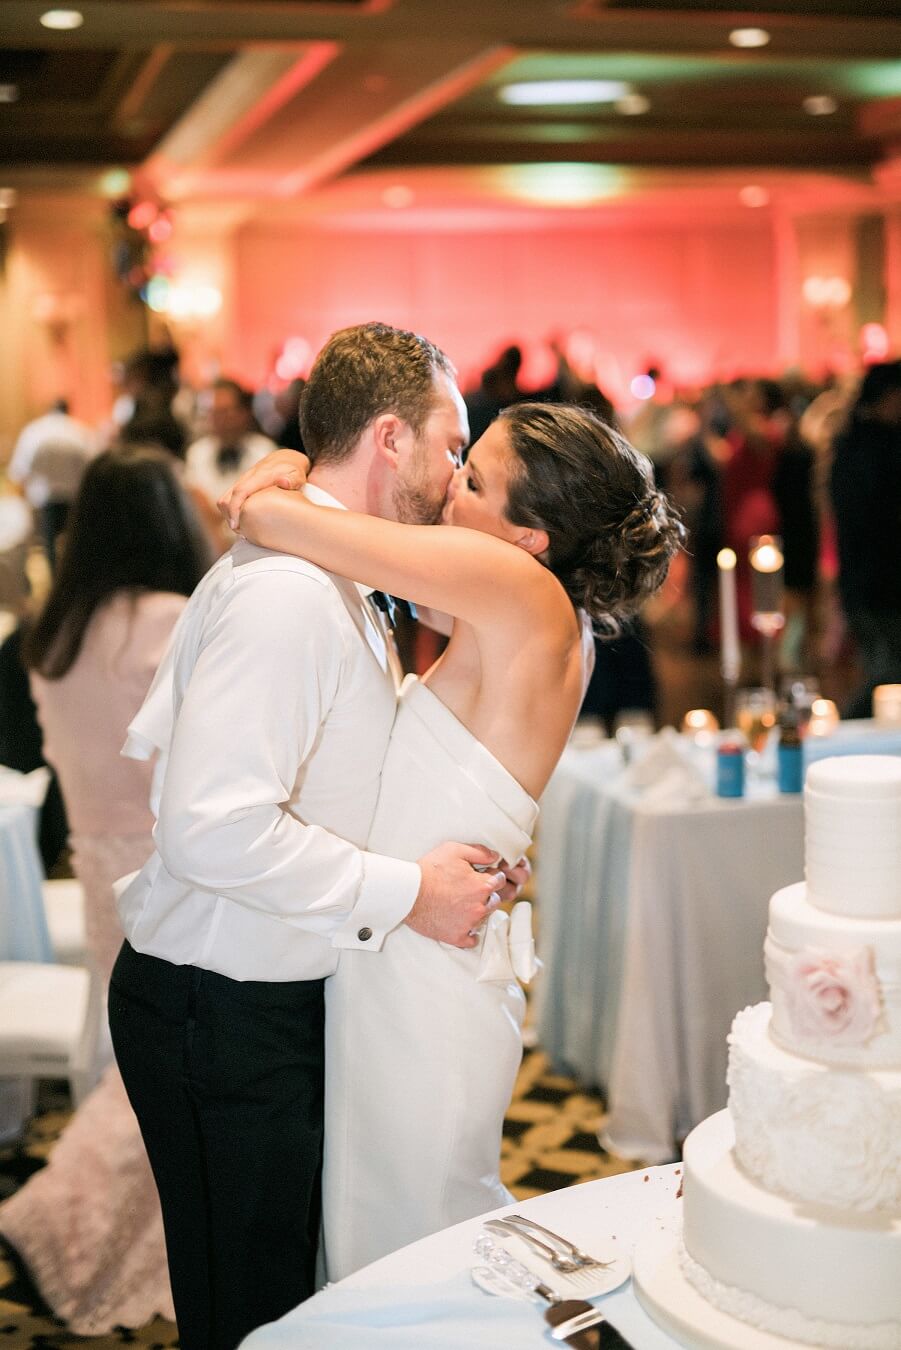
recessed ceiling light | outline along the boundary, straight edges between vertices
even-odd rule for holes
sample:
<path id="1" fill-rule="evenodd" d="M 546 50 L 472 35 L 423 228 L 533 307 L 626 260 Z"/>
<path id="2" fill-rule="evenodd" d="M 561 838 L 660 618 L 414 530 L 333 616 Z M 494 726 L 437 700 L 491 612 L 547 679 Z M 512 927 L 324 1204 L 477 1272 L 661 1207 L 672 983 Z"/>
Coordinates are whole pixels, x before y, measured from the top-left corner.
<path id="1" fill-rule="evenodd" d="M 83 14 L 77 10 L 65 9 L 51 9 L 41 15 L 40 22 L 45 28 L 64 31 L 76 29 L 83 24 Z"/>
<path id="2" fill-rule="evenodd" d="M 631 116 L 641 115 L 649 111 L 651 107 L 651 100 L 645 95 L 638 93 L 628 93 L 616 101 L 615 106 L 616 111 L 622 115 Z"/>
<path id="3" fill-rule="evenodd" d="M 498 96 L 502 102 L 517 106 L 534 106 L 576 104 L 613 103 L 631 93 L 630 87 L 625 82 L 609 80 L 572 79 L 566 80 L 530 81 L 513 83 L 500 88 Z"/>
<path id="4" fill-rule="evenodd" d="M 806 96 L 802 104 L 804 111 L 813 116 L 831 115 L 837 111 L 838 101 L 831 95 Z"/>
<path id="5" fill-rule="evenodd" d="M 739 197 L 743 205 L 752 208 L 759 208 L 767 205 L 770 200 L 770 195 L 767 189 L 758 185 L 748 185 L 740 190 Z"/>
<path id="6" fill-rule="evenodd" d="M 11 103 L 17 101 L 19 97 L 19 87 L 13 83 L 2 83 L 0 86 L 0 103 Z"/>
<path id="7" fill-rule="evenodd" d="M 729 42 L 734 46 L 740 48 L 757 48 L 765 46 L 770 42 L 770 34 L 766 29 L 749 27 L 747 28 L 736 28 L 729 33 Z"/>

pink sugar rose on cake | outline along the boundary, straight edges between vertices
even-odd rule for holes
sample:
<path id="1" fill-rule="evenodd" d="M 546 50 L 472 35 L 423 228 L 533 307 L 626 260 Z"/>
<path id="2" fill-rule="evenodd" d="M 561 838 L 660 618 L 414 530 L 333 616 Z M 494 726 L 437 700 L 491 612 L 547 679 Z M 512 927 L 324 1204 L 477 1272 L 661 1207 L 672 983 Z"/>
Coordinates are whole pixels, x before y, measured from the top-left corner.
<path id="1" fill-rule="evenodd" d="M 790 962 L 785 983 L 786 1011 L 796 1036 L 807 1038 L 826 1038 L 836 1044 L 864 1045 L 877 1030 L 881 1016 L 880 985 L 876 976 L 872 948 L 862 947 L 840 953 L 804 948 Z"/>

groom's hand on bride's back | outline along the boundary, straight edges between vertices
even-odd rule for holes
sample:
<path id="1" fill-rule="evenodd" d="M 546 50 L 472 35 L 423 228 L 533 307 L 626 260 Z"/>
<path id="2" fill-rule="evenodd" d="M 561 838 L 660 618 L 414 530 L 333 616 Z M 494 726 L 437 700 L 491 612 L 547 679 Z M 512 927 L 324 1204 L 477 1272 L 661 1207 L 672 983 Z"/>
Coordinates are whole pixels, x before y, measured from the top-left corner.
<path id="1" fill-rule="evenodd" d="M 422 875 L 419 894 L 405 921 L 412 928 L 424 936 L 462 948 L 475 947 L 478 941 L 477 930 L 500 902 L 500 893 L 506 882 L 505 873 L 497 870 L 498 854 L 481 846 L 449 842 L 439 846 L 418 860 Z"/>

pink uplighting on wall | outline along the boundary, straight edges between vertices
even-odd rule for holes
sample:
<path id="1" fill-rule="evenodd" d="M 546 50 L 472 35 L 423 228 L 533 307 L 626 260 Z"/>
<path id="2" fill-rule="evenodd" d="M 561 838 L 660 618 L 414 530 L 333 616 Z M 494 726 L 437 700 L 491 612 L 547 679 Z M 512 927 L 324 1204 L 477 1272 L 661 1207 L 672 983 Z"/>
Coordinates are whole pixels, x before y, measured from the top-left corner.
<path id="1" fill-rule="evenodd" d="M 376 318 L 426 333 L 451 355 L 465 384 L 472 384 L 504 342 L 520 341 L 529 363 L 531 349 L 545 349 L 549 336 L 579 330 L 592 338 L 594 375 L 614 400 L 630 401 L 630 380 L 647 367 L 648 352 L 660 353 L 672 382 L 693 385 L 746 372 L 775 371 L 778 295 L 770 230 L 755 212 L 744 223 L 644 226 L 635 218 L 602 229 L 546 229 L 445 232 L 437 228 L 407 232 L 254 225 L 241 229 L 235 243 L 234 322 L 224 364 L 257 385 L 271 373 L 272 352 L 293 335 L 301 335 L 315 352 L 334 329 Z M 546 351 L 535 363 L 547 367 Z"/>

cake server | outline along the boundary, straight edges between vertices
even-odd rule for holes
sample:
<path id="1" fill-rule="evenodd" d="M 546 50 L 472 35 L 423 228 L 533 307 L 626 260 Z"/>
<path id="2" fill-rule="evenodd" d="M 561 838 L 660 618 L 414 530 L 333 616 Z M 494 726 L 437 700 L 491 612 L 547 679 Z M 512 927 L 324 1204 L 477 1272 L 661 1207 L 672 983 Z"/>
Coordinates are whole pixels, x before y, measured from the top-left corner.
<path id="1" fill-rule="evenodd" d="M 544 1301 L 548 1305 L 543 1315 L 550 1328 L 551 1339 L 571 1345 L 572 1350 L 600 1350 L 597 1335 L 588 1334 L 606 1321 L 603 1312 L 584 1300 L 565 1299 L 535 1277 L 502 1248 L 492 1244 L 491 1251 L 483 1250 L 479 1253 L 490 1265 L 474 1267 L 471 1272 L 473 1282 L 487 1293 Z M 508 1264 L 497 1265 L 498 1258 Z"/>

